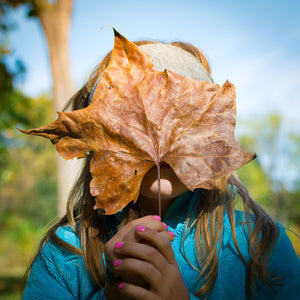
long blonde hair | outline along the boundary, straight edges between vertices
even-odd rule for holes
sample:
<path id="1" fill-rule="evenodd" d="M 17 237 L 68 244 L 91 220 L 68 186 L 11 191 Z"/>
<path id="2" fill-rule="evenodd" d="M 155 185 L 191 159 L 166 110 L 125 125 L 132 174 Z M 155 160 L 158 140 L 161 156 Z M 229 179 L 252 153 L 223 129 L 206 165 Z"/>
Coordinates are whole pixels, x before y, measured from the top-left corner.
<path id="1" fill-rule="evenodd" d="M 246 266 L 248 271 L 246 290 L 247 298 L 253 296 L 257 279 L 271 288 L 277 278 L 268 272 L 267 267 L 268 258 L 273 247 L 277 240 L 278 234 L 275 223 L 249 195 L 246 189 L 233 173 L 225 178 L 220 179 L 220 187 L 212 190 L 203 190 L 201 198 L 194 210 L 197 216 L 196 218 L 189 217 L 186 224 L 185 237 L 191 229 L 195 229 L 195 237 L 198 263 L 200 267 L 191 266 L 199 271 L 198 279 L 202 278 L 201 287 L 194 295 L 207 297 L 211 291 L 216 280 L 218 271 L 218 252 L 217 244 L 221 243 L 223 234 L 223 217 L 226 210 L 230 222 L 233 240 L 240 257 Z M 99 289 L 105 285 L 105 270 L 103 256 L 105 242 L 112 237 L 112 233 L 105 222 L 106 218 L 93 209 L 95 199 L 90 193 L 89 187 L 91 176 L 89 168 L 90 158 L 88 157 L 79 177 L 72 190 L 68 199 L 66 215 L 54 225 L 50 229 L 41 243 L 38 254 L 49 239 L 54 243 L 75 254 L 82 255 L 93 282 Z M 67 107 L 76 110 L 87 106 L 90 93 L 97 79 L 107 66 L 112 53 L 108 53 L 94 71 L 85 85 L 67 102 Z M 249 237 L 249 248 L 251 260 L 247 262 L 240 251 L 236 235 L 235 202 L 238 197 L 242 199 L 244 211 L 244 215 Z M 57 237 L 55 233 L 57 228 L 65 225 L 71 225 L 81 241 L 81 249 L 76 248 Z M 210 68 L 207 60 L 201 51 L 192 45 L 184 42 L 173 42 L 172 45 L 179 47 L 189 52 L 197 58 L 210 74 Z M 121 227 L 144 214 L 138 205 L 129 204 L 124 210 L 124 218 L 119 226 Z M 254 221 L 250 216 L 250 212 L 255 218 L 254 230 L 248 225 Z M 146 41 L 139 41 L 134 43 L 140 45 L 154 42 Z"/>

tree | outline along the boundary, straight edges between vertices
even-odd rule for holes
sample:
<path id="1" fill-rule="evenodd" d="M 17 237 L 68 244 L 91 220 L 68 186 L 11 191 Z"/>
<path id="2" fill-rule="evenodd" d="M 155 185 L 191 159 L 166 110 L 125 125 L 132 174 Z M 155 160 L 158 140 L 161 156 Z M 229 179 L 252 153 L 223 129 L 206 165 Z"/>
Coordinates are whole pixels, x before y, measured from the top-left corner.
<path id="1" fill-rule="evenodd" d="M 54 106 L 55 110 L 62 110 L 66 100 L 73 94 L 73 85 L 70 72 L 70 68 L 68 46 L 68 39 L 70 27 L 73 0 L 58 0 L 54 1 L 48 0 L 11 0 L 9 1 L 4 1 L 5 4 L 16 8 L 20 5 L 27 5 L 29 8 L 29 16 L 37 18 L 41 25 L 46 38 L 48 47 L 53 81 L 53 92 Z M 73 182 L 78 168 L 71 162 L 67 162 L 59 157 L 57 165 L 58 169 L 58 184 L 59 214 L 63 214 L 68 193 Z"/>

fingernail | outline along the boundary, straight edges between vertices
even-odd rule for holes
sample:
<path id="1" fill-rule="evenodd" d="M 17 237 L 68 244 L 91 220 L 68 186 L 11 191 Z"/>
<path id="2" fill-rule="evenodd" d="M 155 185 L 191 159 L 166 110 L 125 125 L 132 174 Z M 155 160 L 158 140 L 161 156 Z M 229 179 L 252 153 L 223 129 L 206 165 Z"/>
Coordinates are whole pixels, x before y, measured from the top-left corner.
<path id="1" fill-rule="evenodd" d="M 123 289 L 125 287 L 125 283 L 120 283 L 118 286 L 119 289 Z"/>
<path id="2" fill-rule="evenodd" d="M 175 236 L 174 232 L 170 231 L 167 232 L 173 237 L 175 237 Z"/>
<path id="3" fill-rule="evenodd" d="M 156 220 L 161 221 L 161 220 L 160 216 L 156 215 L 155 215 L 152 217 Z"/>
<path id="4" fill-rule="evenodd" d="M 123 261 L 119 259 L 114 261 L 114 266 L 119 266 L 122 262 Z"/>
<path id="5" fill-rule="evenodd" d="M 166 223 L 162 222 L 162 223 L 166 230 L 168 229 L 168 227 Z"/>
<path id="6" fill-rule="evenodd" d="M 125 243 L 119 241 L 115 243 L 115 248 L 118 249 L 122 248 L 124 244 Z"/>
<path id="7" fill-rule="evenodd" d="M 144 232 L 145 231 L 145 227 L 141 225 L 137 225 L 136 228 L 136 230 L 140 232 Z"/>

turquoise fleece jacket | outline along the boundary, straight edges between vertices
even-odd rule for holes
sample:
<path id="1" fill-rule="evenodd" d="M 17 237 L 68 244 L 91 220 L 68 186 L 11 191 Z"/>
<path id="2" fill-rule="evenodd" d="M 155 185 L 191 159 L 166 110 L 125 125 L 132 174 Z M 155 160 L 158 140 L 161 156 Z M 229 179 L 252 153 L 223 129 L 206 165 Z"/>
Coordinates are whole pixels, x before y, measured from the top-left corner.
<path id="1" fill-rule="evenodd" d="M 22 299 L 91 299 L 106 300 L 103 290 L 98 290 L 93 284 L 81 256 L 72 254 L 48 241 L 34 263 Z M 246 299 L 245 289 L 247 275 L 246 268 L 235 248 L 227 215 L 224 215 L 224 232 L 219 257 L 219 265 L 217 278 L 211 293 L 207 299 L 212 300 L 223 299 L 234 300 Z M 294 300 L 300 298 L 300 262 L 284 229 L 278 224 L 279 234 L 277 243 L 272 252 L 269 263 L 270 271 L 274 274 L 283 277 L 282 284 L 275 287 L 277 295 L 261 286 L 258 290 L 255 299 L 287 299 Z M 192 294 L 202 285 L 196 282 L 198 274 L 183 256 L 182 241 L 186 219 L 200 196 L 201 189 L 194 192 L 188 192 L 176 199 L 167 212 L 164 221 L 175 234 L 175 238 L 172 245 L 183 279 L 190 294 L 190 300 L 199 299 Z M 248 250 L 248 236 L 245 228 L 241 224 L 243 213 L 236 210 L 236 224 L 237 238 L 241 252 L 246 260 L 250 260 Z M 78 237 L 69 226 L 58 228 L 56 233 L 60 238 L 80 249 L 80 241 Z M 194 233 L 191 229 L 185 240 L 185 253 L 190 262 L 197 266 L 194 249 Z M 114 222 L 121 216 L 107 216 Z"/>

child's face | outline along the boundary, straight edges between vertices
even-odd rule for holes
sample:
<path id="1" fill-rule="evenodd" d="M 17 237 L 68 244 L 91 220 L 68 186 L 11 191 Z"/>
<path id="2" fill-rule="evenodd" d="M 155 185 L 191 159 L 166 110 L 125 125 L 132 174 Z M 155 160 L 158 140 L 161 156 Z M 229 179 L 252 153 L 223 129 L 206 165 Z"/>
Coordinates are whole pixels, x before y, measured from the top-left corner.
<path id="1" fill-rule="evenodd" d="M 175 198 L 182 194 L 188 190 L 186 186 L 180 181 L 172 169 L 166 164 L 162 164 L 160 169 L 160 173 L 161 181 L 160 180 L 161 188 L 161 199 L 170 199 Z M 143 196 L 154 199 L 158 199 L 158 189 L 157 168 L 155 167 L 150 169 L 143 179 L 140 189 L 140 194 Z"/>

